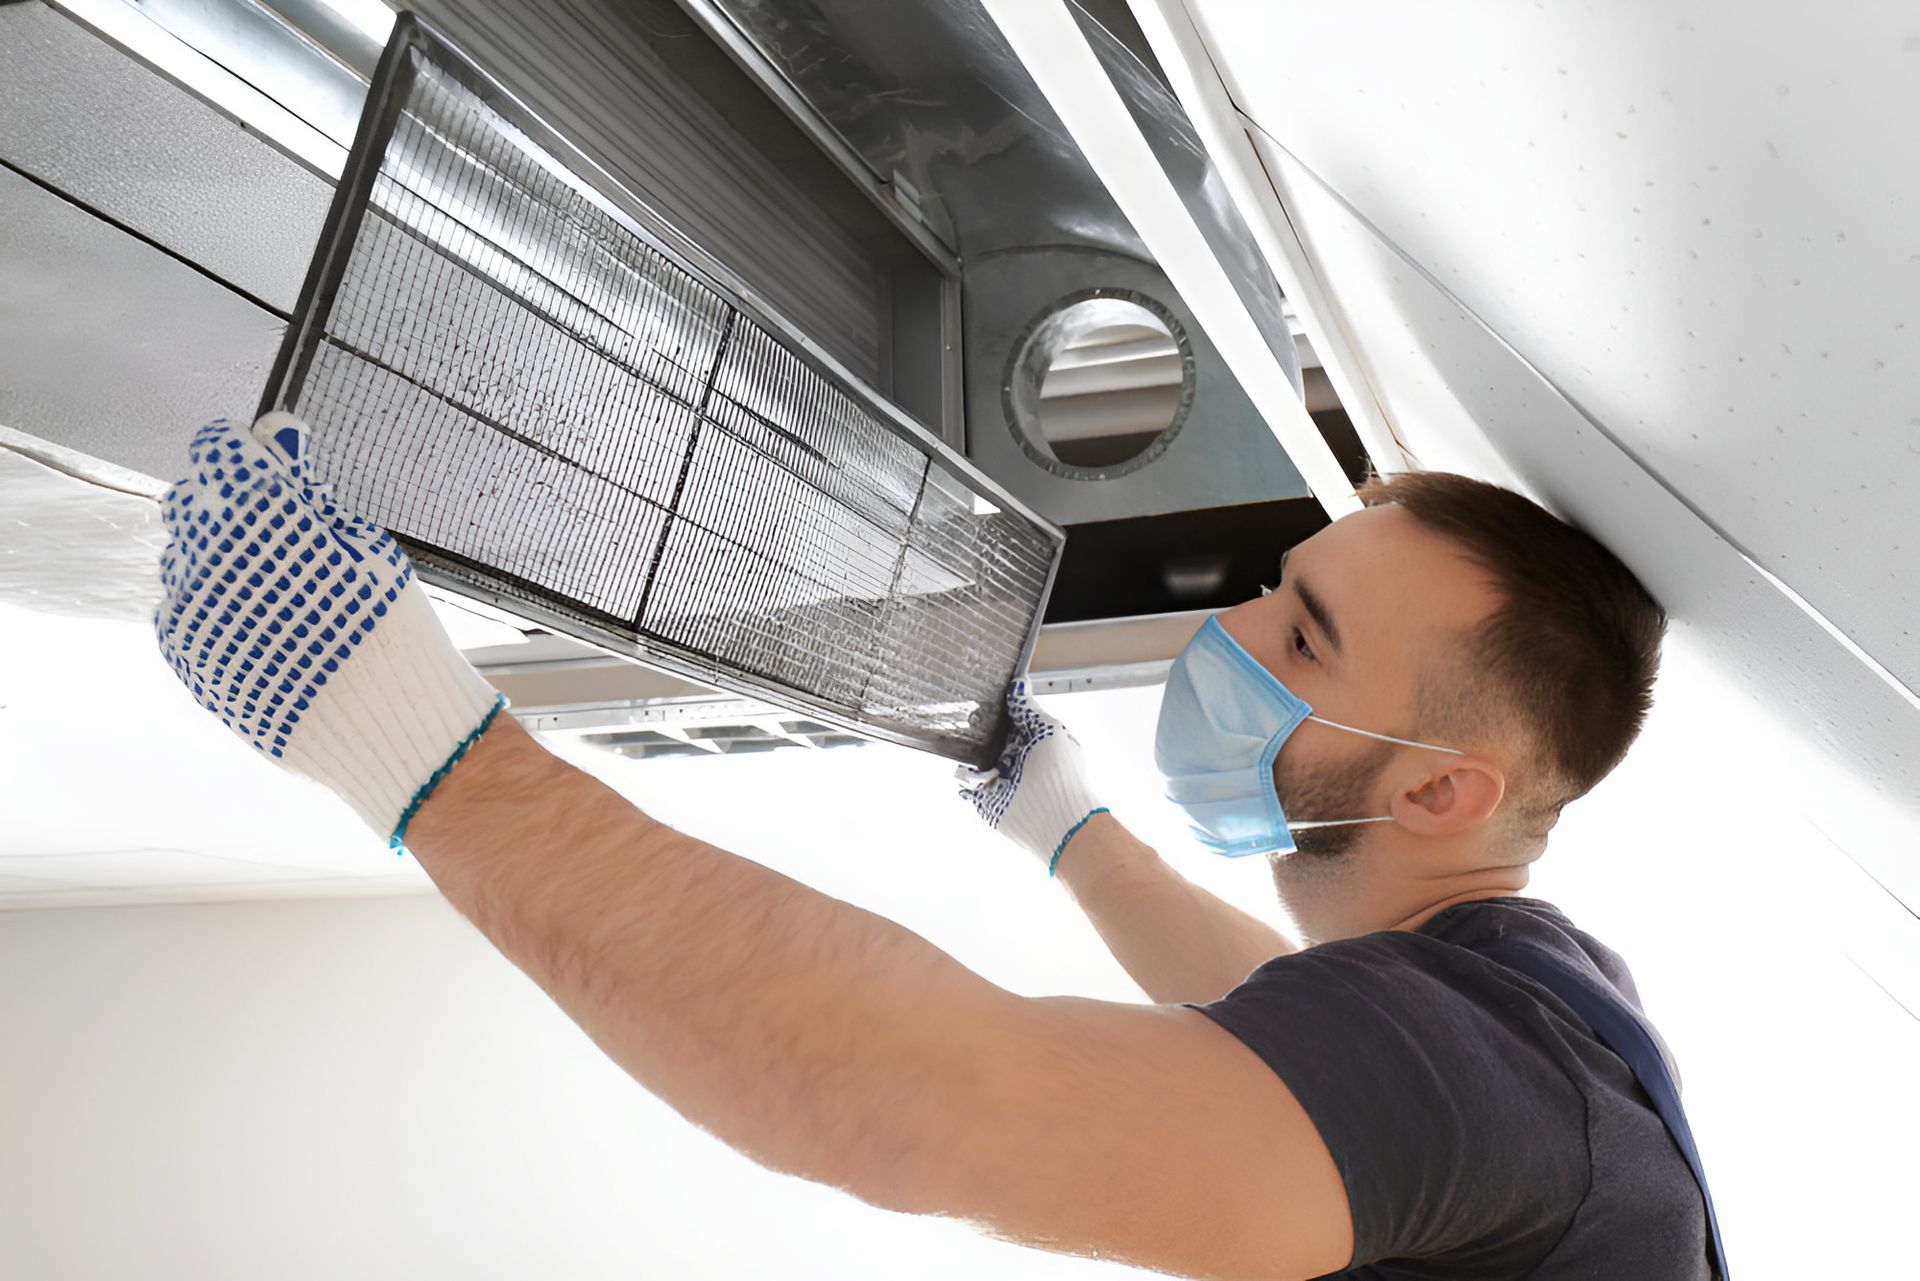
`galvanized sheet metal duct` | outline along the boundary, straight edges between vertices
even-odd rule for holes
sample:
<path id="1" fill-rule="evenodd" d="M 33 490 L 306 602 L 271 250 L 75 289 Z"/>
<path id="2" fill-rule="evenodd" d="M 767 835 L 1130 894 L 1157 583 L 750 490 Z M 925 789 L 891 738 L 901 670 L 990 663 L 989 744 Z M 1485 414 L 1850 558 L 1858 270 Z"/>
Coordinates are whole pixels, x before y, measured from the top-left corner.
<path id="1" fill-rule="evenodd" d="M 736 58 L 830 146 L 844 149 L 959 255 L 964 303 L 963 354 L 968 457 L 1050 518 L 1071 525 L 1306 497 L 1307 487 L 1225 363 L 978 0 L 680 0 Z M 1188 377 L 1180 404 L 1189 408 L 1148 452 L 1118 464 L 1082 468 L 1063 462 L 1019 411 L 1039 390 L 1020 381 L 1044 371 L 1047 354 L 1031 347 L 1059 312 L 1078 301 L 1100 297 L 1134 300 L 1156 314 L 1180 348 Z M 1267 318 L 1276 360 L 1297 379 L 1297 361 L 1272 279 L 1236 212 L 1211 182 L 1207 160 L 1177 104 L 1120 44 L 1090 23 L 1089 32 L 1131 106 L 1162 133 L 1161 158 L 1246 280 Z"/>
<path id="2" fill-rule="evenodd" d="M 983 764 L 995 756 L 1004 721 L 1001 694 L 1028 654 L 1064 537 L 814 351 L 777 317 L 755 311 L 717 266 L 684 258 L 669 230 L 430 30 L 405 17 L 396 28 L 265 403 L 299 412 L 315 430 L 310 463 L 345 503 L 401 535 L 424 571 L 566 632 L 741 692 L 755 693 L 871 733 Z"/>
<path id="3" fill-rule="evenodd" d="M 178 471 L 185 433 L 194 423 L 238 408 L 202 390 L 230 383 L 236 362 L 261 372 L 254 351 L 272 352 L 273 330 L 292 303 L 330 193 L 331 179 L 275 145 L 259 124 L 244 128 L 198 93 L 218 81 L 252 83 L 293 109 L 313 97 L 294 90 L 313 80 L 332 93 L 354 73 L 257 6 L 235 0 L 149 0 L 124 7 L 124 19 L 164 42 L 179 39 L 186 62 L 204 68 L 205 82 L 175 82 L 56 7 L 31 3 L 0 6 L 0 160 L 69 204 L 28 201 L 51 219 L 103 219 L 96 233 L 110 241 L 134 232 L 122 255 L 143 261 L 132 281 L 199 270 L 260 310 L 261 340 L 223 349 L 232 328 L 224 319 L 201 339 L 212 314 L 196 305 L 176 308 L 170 337 L 181 346 L 174 362 L 129 360 L 112 313 L 72 314 L 54 297 L 39 327 L 87 333 L 70 351 L 91 381 L 60 375 L 59 366 L 0 358 L 0 403 L 16 425 L 157 476 Z M 503 61 L 542 78 L 533 87 L 592 155 L 724 261 L 863 379 L 896 390 L 896 367 L 925 365 L 916 352 L 894 353 L 921 334 L 938 351 L 940 273 L 842 181 L 669 0 L 576 0 L 541 6 L 463 1 L 427 5 Z M 923 416 L 938 419 L 938 372 L 897 389 Z M 134 403 L 144 397 L 158 405 L 198 407 L 139 418 L 98 413 L 102 403 Z M 338 120 L 309 121 L 324 133 L 339 134 Z M 121 13 L 113 4 L 91 4 L 88 14 Z"/>

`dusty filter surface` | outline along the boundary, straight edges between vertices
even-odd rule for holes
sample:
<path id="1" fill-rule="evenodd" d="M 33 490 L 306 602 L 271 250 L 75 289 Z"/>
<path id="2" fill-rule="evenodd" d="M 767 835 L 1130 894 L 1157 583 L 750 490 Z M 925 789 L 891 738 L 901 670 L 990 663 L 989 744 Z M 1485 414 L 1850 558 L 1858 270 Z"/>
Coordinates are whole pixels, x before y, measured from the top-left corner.
<path id="1" fill-rule="evenodd" d="M 262 408 L 290 408 L 311 426 L 310 464 L 348 506 L 393 530 L 426 576 L 487 597 L 548 626 L 705 681 L 976 764 L 990 759 L 1003 730 L 1002 692 L 1028 654 L 1064 538 L 920 430 L 782 334 L 782 326 L 691 265 L 649 213 L 608 181 L 586 182 L 584 160 L 429 28 L 402 18 L 370 91 L 360 130 Z"/>

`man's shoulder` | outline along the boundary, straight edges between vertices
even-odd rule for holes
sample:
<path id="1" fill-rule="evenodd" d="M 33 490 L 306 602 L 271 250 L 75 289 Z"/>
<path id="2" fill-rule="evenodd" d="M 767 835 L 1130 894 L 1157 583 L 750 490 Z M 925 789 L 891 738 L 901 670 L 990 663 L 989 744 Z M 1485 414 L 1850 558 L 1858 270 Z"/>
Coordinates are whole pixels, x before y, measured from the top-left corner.
<path id="1" fill-rule="evenodd" d="M 1439 912 L 1412 933 L 1470 951 L 1496 941 L 1521 941 L 1546 950 L 1573 966 L 1595 970 L 1638 1012 L 1642 1006 L 1631 971 L 1621 954 L 1577 925 L 1558 906 L 1541 899 L 1519 896 L 1500 896 L 1457 904 Z"/>
<path id="2" fill-rule="evenodd" d="M 1282 1078 L 1315 1124 L 1347 1180 L 1358 1260 L 1422 1260 L 1421 1275 L 1521 1275 L 1598 1275 L 1623 1249 L 1616 1226 L 1623 1219 L 1650 1225 L 1642 1252 L 1692 1258 L 1691 1228 L 1662 1226 L 1685 1217 L 1691 1175 L 1626 1067 L 1551 991 L 1474 950 L 1485 941 L 1523 941 L 1599 973 L 1629 998 L 1633 984 L 1620 955 L 1574 924 L 1558 906 L 1542 900 L 1509 896 L 1455 904 L 1414 930 L 1383 931 L 1327 942 L 1272 960 L 1206 1012 L 1244 1042 Z M 1386 1266 L 1353 1275 L 1409 1275 Z M 1596 1132 L 1610 1159 L 1596 1165 Z"/>
<path id="3" fill-rule="evenodd" d="M 1450 906 L 1417 929 L 1383 930 L 1321 942 L 1263 963 L 1222 999 L 1200 1008 L 1248 1039 L 1291 1036 L 1325 1025 L 1358 1026 L 1358 1008 L 1389 1015 L 1386 1026 L 1395 1033 L 1435 1046 L 1448 1046 L 1464 1035 L 1477 1044 L 1505 1043 L 1512 1054 L 1525 1044 L 1542 1053 L 1558 1053 L 1566 1040 L 1560 1027 L 1573 1017 L 1532 980 L 1480 951 L 1487 943 L 1523 941 L 1632 992 L 1631 980 L 1618 954 L 1576 928 L 1556 906 L 1539 900 L 1503 897 Z M 1556 1020 L 1543 1022 L 1534 1008 L 1543 1003 L 1554 1007 Z"/>
<path id="4" fill-rule="evenodd" d="M 1537 1264 L 1564 1234 L 1593 1180 L 1583 1079 L 1551 1022 L 1493 964 L 1437 933 L 1383 931 L 1326 942 L 1271 960 L 1221 1000 L 1200 1008 L 1272 1067 L 1308 1114 L 1344 1174 L 1354 1223 L 1357 1260 L 1442 1260 L 1474 1275 L 1518 1275 Z"/>
<path id="5" fill-rule="evenodd" d="M 1569 967 L 1587 972 L 1614 990 L 1650 1030 L 1629 969 L 1620 954 L 1580 928 L 1558 906 L 1540 899 L 1504 896 L 1455 904 L 1413 930 L 1385 930 L 1325 942 L 1267 961 L 1218 1002 L 1201 1008 L 1247 1040 L 1330 1022 L 1351 1023 L 1356 1002 L 1394 1013 L 1394 1027 L 1428 1043 L 1446 1043 L 1468 1031 L 1483 1041 L 1501 1041 L 1517 1053 L 1523 1046 L 1560 1061 L 1572 1047 L 1592 1040 L 1595 1052 L 1573 1051 L 1579 1062 L 1563 1061 L 1559 1067 L 1582 1081 L 1590 1078 L 1607 1057 L 1582 1019 L 1530 976 L 1512 969 L 1480 951 L 1486 944 L 1522 942 L 1551 954 Z M 1582 1033 L 1570 1041 L 1565 1033 L 1570 1027 Z M 1550 1019 L 1539 1018 L 1540 1006 L 1550 1009 Z"/>
<path id="6" fill-rule="evenodd" d="M 1544 900 L 1502 895 L 1449 906 L 1412 930 L 1384 930 L 1323 942 L 1266 962 L 1248 977 L 1249 983 L 1288 969 L 1312 969 L 1344 962 L 1369 969 L 1404 966 L 1430 971 L 1442 961 L 1459 961 L 1473 972 L 1494 962 L 1460 957 L 1490 943 L 1520 941 L 1545 949 L 1573 966 L 1592 969 L 1623 992 L 1637 1008 L 1638 999 L 1628 967 L 1619 953 L 1577 926 L 1555 905 Z"/>

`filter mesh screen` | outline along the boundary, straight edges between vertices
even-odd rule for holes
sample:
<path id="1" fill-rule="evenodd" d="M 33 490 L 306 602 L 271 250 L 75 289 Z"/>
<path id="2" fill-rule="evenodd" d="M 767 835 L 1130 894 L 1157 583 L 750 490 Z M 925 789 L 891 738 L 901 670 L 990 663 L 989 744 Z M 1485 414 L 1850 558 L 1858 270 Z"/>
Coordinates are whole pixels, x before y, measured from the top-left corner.
<path id="1" fill-rule="evenodd" d="M 1003 729 L 1002 691 L 1026 656 L 1063 540 L 1059 531 L 1014 509 L 931 440 L 778 335 L 779 327 L 663 250 L 633 210 L 559 163 L 563 145 L 429 29 L 403 18 L 369 95 L 367 113 L 265 402 L 300 413 L 311 429 L 311 463 L 347 505 L 395 531 L 426 575 L 492 596 L 557 628 L 711 682 L 965 760 L 987 761 Z"/>

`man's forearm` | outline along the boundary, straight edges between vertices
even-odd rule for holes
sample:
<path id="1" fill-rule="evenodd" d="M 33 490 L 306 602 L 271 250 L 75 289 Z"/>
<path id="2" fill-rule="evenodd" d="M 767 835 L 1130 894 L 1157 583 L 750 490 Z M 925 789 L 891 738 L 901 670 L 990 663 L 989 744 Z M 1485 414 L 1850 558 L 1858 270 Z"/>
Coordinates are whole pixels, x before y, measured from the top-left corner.
<path id="1" fill-rule="evenodd" d="M 1209 1002 L 1227 993 L 1265 960 L 1299 950 L 1297 944 L 1278 931 L 1182 877 L 1108 814 L 1097 815 L 1073 837 L 1062 856 L 1057 873 L 1113 954 L 1153 1002 Z"/>
<path id="2" fill-rule="evenodd" d="M 1016 1000 L 898 925 L 657 823 L 602 784 L 552 756 L 504 716 L 425 803 L 409 831 L 408 846 L 448 899 L 558 1003 L 624 1069 L 690 1119 L 768 1166 L 845 1188 L 895 1208 L 912 1208 L 926 1163 L 936 1160 L 949 1107 L 928 1104 L 969 1088 L 967 1063 L 927 1021 Z"/>

